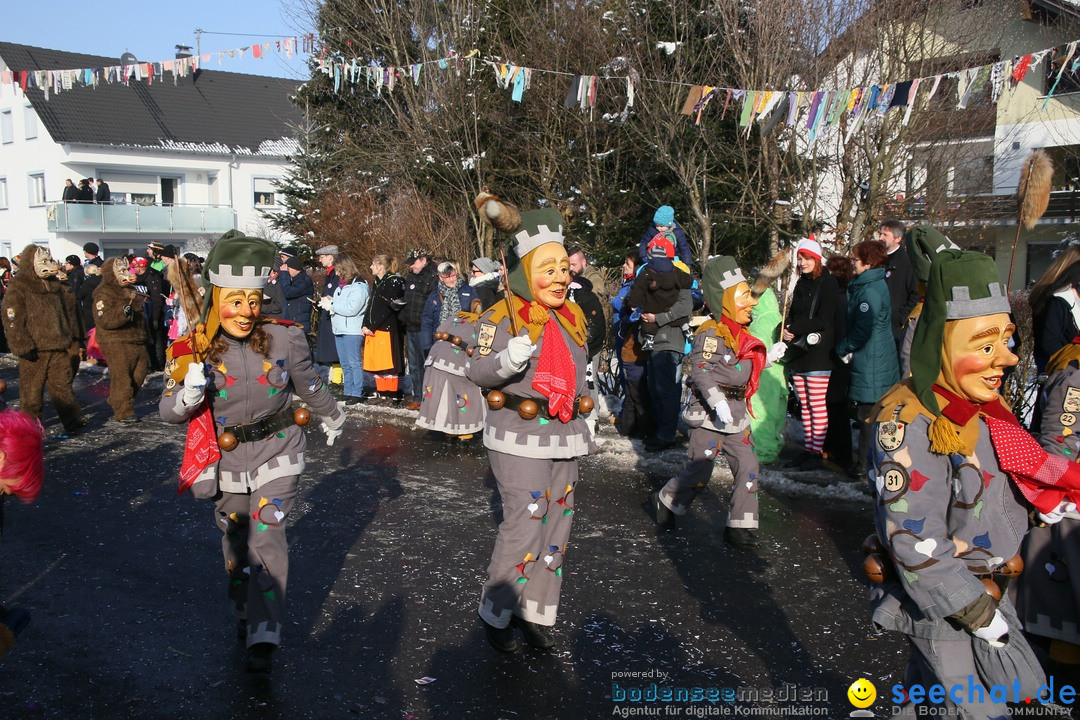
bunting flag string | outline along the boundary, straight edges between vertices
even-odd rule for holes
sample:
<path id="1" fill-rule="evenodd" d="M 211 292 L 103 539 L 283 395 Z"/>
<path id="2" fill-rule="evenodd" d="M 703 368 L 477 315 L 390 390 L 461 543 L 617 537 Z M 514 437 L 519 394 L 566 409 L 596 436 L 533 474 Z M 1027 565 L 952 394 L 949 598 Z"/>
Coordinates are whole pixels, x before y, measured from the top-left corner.
<path id="1" fill-rule="evenodd" d="M 1045 109 L 1066 73 L 1080 70 L 1079 41 L 992 63 L 893 83 L 878 83 L 854 88 L 786 89 L 747 89 L 640 77 L 632 67 L 624 74 L 579 74 L 520 66 L 500 59 L 483 57 L 476 48 L 463 55 L 451 51 L 446 57 L 398 66 L 383 65 L 335 53 L 312 34 L 180 58 L 103 67 L 51 70 L 0 70 L 0 97 L 9 85 L 16 93 L 31 88 L 40 89 L 46 96 L 80 87 L 97 87 L 103 83 L 162 82 L 171 74 L 173 84 L 213 62 L 242 58 L 249 49 L 254 58 L 265 58 L 275 52 L 288 58 L 301 53 L 310 55 L 312 71 L 327 75 L 336 93 L 353 92 L 364 85 L 376 95 L 394 92 L 399 80 L 418 88 L 425 66 L 432 65 L 460 76 L 466 64 L 471 77 L 478 64 L 491 67 L 498 88 L 509 91 L 512 102 L 521 103 L 536 73 L 568 77 L 570 84 L 563 105 L 594 117 L 601 81 L 617 81 L 626 97 L 621 113 L 603 117 L 626 120 L 643 83 L 657 83 L 689 88 L 681 112 L 699 126 L 710 105 L 723 94 L 721 121 L 732 106 L 739 126 L 749 133 L 757 122 L 769 130 L 782 122 L 787 128 L 804 130 L 813 142 L 825 129 L 837 126 L 846 119 L 845 142 L 871 117 L 881 118 L 892 108 L 903 108 L 903 124 L 907 125 L 923 86 L 929 84 L 922 103 L 928 103 L 936 96 L 944 79 L 955 80 L 956 109 L 965 109 L 973 99 L 987 91 L 994 102 L 1013 89 L 1048 56 L 1061 64 L 1041 105 Z"/>

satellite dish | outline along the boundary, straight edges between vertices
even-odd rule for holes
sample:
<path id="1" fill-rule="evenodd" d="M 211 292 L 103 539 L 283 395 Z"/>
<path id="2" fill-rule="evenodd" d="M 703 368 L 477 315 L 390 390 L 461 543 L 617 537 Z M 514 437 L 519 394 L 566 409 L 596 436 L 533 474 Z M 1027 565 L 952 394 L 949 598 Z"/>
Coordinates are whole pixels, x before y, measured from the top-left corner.
<path id="1" fill-rule="evenodd" d="M 138 64 L 137 58 L 134 54 L 129 52 L 126 52 L 120 56 L 120 61 L 122 65 L 133 65 Z"/>

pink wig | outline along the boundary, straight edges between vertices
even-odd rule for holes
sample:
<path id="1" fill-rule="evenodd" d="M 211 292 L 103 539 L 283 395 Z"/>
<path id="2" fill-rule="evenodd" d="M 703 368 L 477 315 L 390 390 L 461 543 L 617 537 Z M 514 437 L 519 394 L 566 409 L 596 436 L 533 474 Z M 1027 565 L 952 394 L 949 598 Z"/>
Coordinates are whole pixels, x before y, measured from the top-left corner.
<path id="1" fill-rule="evenodd" d="M 6 455 L 0 469 L 0 482 L 6 484 L 12 493 L 25 502 L 31 502 L 36 498 L 42 486 L 43 474 L 43 453 L 44 431 L 39 421 L 26 413 L 11 409 L 0 412 L 0 451 Z"/>

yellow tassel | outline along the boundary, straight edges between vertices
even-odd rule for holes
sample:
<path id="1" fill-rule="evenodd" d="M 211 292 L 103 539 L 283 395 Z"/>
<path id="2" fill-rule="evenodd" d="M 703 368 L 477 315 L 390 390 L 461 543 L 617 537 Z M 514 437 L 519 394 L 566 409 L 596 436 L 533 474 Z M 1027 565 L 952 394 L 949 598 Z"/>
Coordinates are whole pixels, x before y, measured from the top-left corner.
<path id="1" fill-rule="evenodd" d="M 529 320 L 530 324 L 534 324 L 543 325 L 549 320 L 550 316 L 547 308 L 536 302 L 530 304 L 529 313 Z"/>
<path id="2" fill-rule="evenodd" d="M 955 454 L 963 451 L 964 445 L 961 441 L 958 432 L 952 422 L 942 416 L 937 416 L 930 425 L 929 437 L 930 441 L 930 449 L 935 453 L 945 455 Z"/>
<path id="3" fill-rule="evenodd" d="M 199 323 L 196 327 L 195 331 L 192 335 L 192 344 L 194 352 L 198 357 L 203 357 L 210 346 L 210 342 L 206 335 L 206 327 L 204 323 Z"/>

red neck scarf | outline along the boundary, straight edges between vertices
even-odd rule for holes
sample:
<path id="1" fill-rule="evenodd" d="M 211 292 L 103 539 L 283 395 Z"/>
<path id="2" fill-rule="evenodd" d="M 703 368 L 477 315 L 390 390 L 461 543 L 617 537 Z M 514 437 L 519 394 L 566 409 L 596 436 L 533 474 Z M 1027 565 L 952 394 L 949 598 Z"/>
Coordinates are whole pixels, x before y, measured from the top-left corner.
<path id="1" fill-rule="evenodd" d="M 576 392 L 576 368 L 569 350 L 562 336 L 562 330 L 558 322 L 549 317 L 542 336 L 543 340 L 536 371 L 531 385 L 548 399 L 549 414 L 553 417 L 557 417 L 566 424 L 572 419 Z"/>
<path id="2" fill-rule="evenodd" d="M 1053 510 L 1067 497 L 1073 502 L 1080 500 L 1080 465 L 1057 455 L 1048 454 L 1023 428 L 1015 417 L 998 398 L 991 402 L 979 404 L 971 402 L 934 383 L 933 390 L 949 403 L 940 413 L 956 426 L 963 427 L 977 414 L 981 413 L 990 433 L 991 443 L 1000 466 L 1027 501 L 1044 513 Z"/>
<path id="3" fill-rule="evenodd" d="M 751 374 L 747 384 L 745 396 L 747 400 L 755 394 L 759 386 L 759 379 L 766 362 L 766 349 L 762 341 L 749 333 L 746 328 L 728 317 L 722 314 L 720 320 L 729 330 L 736 343 L 735 351 L 737 360 L 749 358 L 751 362 Z M 747 404 L 748 411 L 752 413 L 750 403 Z"/>

